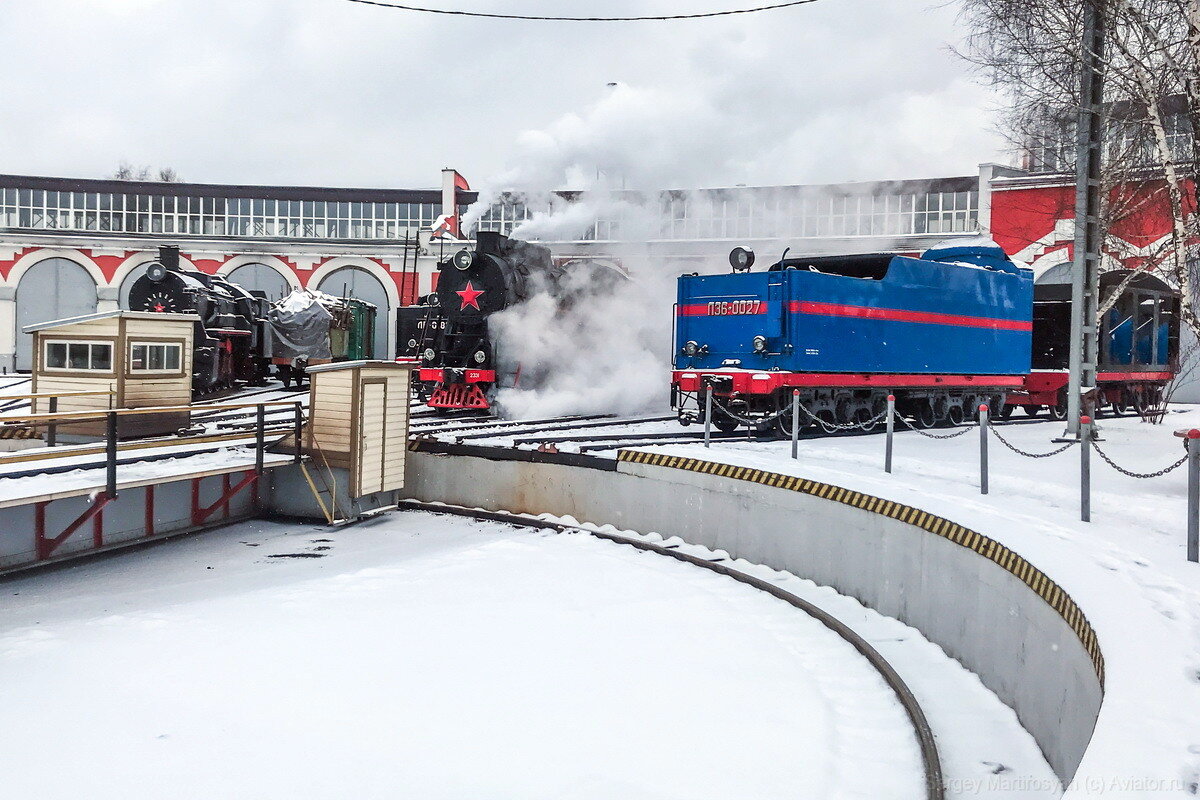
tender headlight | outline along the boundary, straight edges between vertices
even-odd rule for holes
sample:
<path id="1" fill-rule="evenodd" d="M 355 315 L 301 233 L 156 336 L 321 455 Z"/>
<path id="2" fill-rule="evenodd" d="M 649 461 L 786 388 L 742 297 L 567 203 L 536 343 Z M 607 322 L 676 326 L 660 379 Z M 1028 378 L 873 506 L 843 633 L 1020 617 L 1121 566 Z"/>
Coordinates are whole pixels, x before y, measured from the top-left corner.
<path id="1" fill-rule="evenodd" d="M 765 352 L 767 348 L 767 338 L 761 335 L 759 335 L 754 337 L 753 342 L 753 346 L 754 352 L 759 353 Z"/>
<path id="2" fill-rule="evenodd" d="M 700 348 L 697 342 L 693 341 L 688 341 L 684 346 L 683 350 L 686 355 L 693 358 L 699 352 Z"/>
<path id="3" fill-rule="evenodd" d="M 423 354 L 425 361 L 433 361 L 436 356 L 436 352 L 431 348 L 426 348 Z"/>
<path id="4" fill-rule="evenodd" d="M 483 364 L 487 358 L 487 354 L 482 350 L 477 350 L 473 355 L 474 361 L 478 364 Z"/>

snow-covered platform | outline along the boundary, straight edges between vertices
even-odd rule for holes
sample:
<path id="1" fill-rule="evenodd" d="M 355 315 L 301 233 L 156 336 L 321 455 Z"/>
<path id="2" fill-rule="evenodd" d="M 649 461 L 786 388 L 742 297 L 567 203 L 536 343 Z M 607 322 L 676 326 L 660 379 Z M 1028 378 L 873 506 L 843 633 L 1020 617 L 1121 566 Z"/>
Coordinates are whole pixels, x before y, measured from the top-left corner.
<path id="1" fill-rule="evenodd" d="M 1 750 L 6 754 L 4 788 L 12 797 L 71 798 L 355 797 L 692 798 L 912 798 L 922 796 L 920 763 L 909 720 L 877 673 L 842 639 L 785 603 L 752 588 L 688 565 L 582 535 L 543 534 L 422 514 L 397 514 L 338 531 L 269 523 L 249 523 L 56 571 L 10 578 L 0 596 Z M 903 630 L 875 629 L 893 638 Z"/>

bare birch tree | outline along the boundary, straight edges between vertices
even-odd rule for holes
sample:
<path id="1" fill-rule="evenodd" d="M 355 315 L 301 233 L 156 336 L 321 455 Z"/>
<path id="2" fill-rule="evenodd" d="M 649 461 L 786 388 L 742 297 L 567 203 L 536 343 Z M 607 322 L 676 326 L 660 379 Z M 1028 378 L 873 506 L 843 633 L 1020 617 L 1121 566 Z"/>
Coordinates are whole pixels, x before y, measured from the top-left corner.
<path id="1" fill-rule="evenodd" d="M 1198 239 L 1196 176 L 1200 126 L 1200 0 L 963 0 L 963 17 L 973 32 L 961 53 L 1011 100 L 1003 124 L 1010 140 L 1048 171 L 1072 172 L 1074 157 L 1074 123 L 1079 111 L 1079 79 L 1083 42 L 1083 3 L 1097 3 L 1104 15 L 1107 33 L 1105 58 L 1108 127 L 1103 167 L 1104 232 L 1141 214 L 1163 213 L 1171 220 L 1171 233 L 1145 256 L 1138 268 L 1100 302 L 1100 315 L 1105 314 L 1140 271 L 1156 272 L 1181 290 L 1181 321 L 1200 336 L 1200 318 L 1197 314 L 1195 245 Z"/>

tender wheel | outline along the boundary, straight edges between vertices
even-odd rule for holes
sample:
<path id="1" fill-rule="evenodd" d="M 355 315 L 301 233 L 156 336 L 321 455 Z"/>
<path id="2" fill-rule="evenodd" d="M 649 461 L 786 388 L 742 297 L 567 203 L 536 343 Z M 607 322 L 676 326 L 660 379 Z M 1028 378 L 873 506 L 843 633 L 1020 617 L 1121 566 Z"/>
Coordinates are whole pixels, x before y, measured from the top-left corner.
<path id="1" fill-rule="evenodd" d="M 872 414 L 866 406 L 861 406 L 855 410 L 853 415 L 855 423 L 861 426 L 866 430 L 872 430 L 877 426 L 868 424 L 872 418 Z"/>
<path id="2" fill-rule="evenodd" d="M 1127 415 L 1130 409 L 1129 405 L 1125 397 L 1123 395 L 1118 399 L 1111 401 L 1111 412 L 1114 416 L 1121 417 Z"/>
<path id="3" fill-rule="evenodd" d="M 853 409 L 850 397 L 843 397 L 836 400 L 834 418 L 837 424 L 845 425 L 854 420 L 855 413 Z"/>
<path id="4" fill-rule="evenodd" d="M 964 413 L 961 406 L 951 405 L 947 412 L 947 420 L 951 426 L 957 426 L 962 424 L 964 420 Z"/>
<path id="5" fill-rule="evenodd" d="M 1000 409 L 998 413 L 999 418 L 1003 420 L 1007 420 L 1011 418 L 1017 406 L 1010 404 L 1004 404 Z"/>
<path id="6" fill-rule="evenodd" d="M 790 408 L 791 397 L 788 393 L 777 398 L 776 410 L 789 409 L 775 419 L 774 423 L 776 431 L 786 438 L 790 439 L 792 435 L 792 412 Z M 811 423 L 811 419 L 802 407 L 798 416 L 800 432 L 803 432 Z"/>
<path id="7" fill-rule="evenodd" d="M 932 404 L 926 402 L 917 406 L 914 415 L 914 426 L 920 429 L 928 429 L 934 427 L 937 422 L 937 417 Z"/>
<path id="8" fill-rule="evenodd" d="M 1060 394 L 1056 405 L 1049 408 L 1050 418 L 1056 421 L 1063 421 L 1067 419 L 1068 413 L 1068 404 L 1065 394 Z"/>
<path id="9" fill-rule="evenodd" d="M 1026 404 L 1021 406 L 1026 416 L 1031 417 L 1035 417 L 1040 411 L 1042 407 L 1039 405 Z"/>

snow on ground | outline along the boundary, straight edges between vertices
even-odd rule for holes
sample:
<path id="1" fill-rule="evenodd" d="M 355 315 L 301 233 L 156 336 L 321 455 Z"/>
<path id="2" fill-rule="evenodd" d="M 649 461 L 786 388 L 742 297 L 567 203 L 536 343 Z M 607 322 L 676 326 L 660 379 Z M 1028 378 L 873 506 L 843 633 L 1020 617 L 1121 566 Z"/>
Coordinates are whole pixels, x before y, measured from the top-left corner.
<path id="1" fill-rule="evenodd" d="M 118 486 L 217 469 L 237 467 L 252 469 L 255 465 L 255 454 L 252 447 L 239 447 L 233 442 L 212 452 L 203 452 L 189 455 L 192 451 L 212 448 L 211 444 L 182 445 L 171 449 L 178 457 L 117 466 Z M 89 469 L 80 468 L 67 472 L 12 478 L 0 477 L 0 503 L 51 493 L 77 492 L 103 489 L 106 483 L 106 470 L 104 466 Z M 104 456 L 92 454 L 59 459 L 36 460 L 8 465 L 12 470 L 29 471 L 45 467 L 68 466 L 72 464 L 103 464 Z M 264 466 L 287 463 L 293 460 L 293 456 L 267 453 L 264 457 Z M 137 450 L 120 454 L 122 458 L 137 457 Z"/>
<path id="2" fill-rule="evenodd" d="M 978 678 L 926 638 L 919 631 L 862 605 L 859 601 L 795 575 L 736 558 L 728 564 L 743 573 L 769 581 L 819 607 L 853 629 L 883 655 L 914 694 L 935 734 L 949 799 L 963 796 L 1015 800 L 1058 798 L 1063 788 L 1041 753 L 1035 740 L 1021 725 L 1014 712 L 1002 703 Z M 727 551 L 716 551 L 672 537 L 664 543 L 702 558 L 729 558 Z M 610 525 L 596 526 L 584 523 L 583 528 L 617 533 L 632 538 L 663 543 L 660 534 L 618 530 Z M 545 518 L 577 526 L 575 518 L 541 515 Z"/>
<path id="3" fill-rule="evenodd" d="M 1200 776 L 1200 566 L 1185 561 L 1187 465 L 1163 477 L 1144 481 L 1119 475 L 1093 454 L 1092 523 L 1079 522 L 1079 449 L 1038 461 L 1013 454 L 993 438 L 990 442 L 990 495 L 979 495 L 978 436 L 974 431 L 949 441 L 935 441 L 907 431 L 896 434 L 894 474 L 883 472 L 884 436 L 837 437 L 801 441 L 798 462 L 790 459 L 790 442 L 715 442 L 710 450 L 694 444 L 641 448 L 798 475 L 900 501 L 949 518 L 1005 543 L 1045 571 L 1078 601 L 1097 631 L 1106 661 L 1106 696 L 1097 730 L 1073 788 L 1072 796 L 1139 797 L 1194 797 Z M 1145 472 L 1167 466 L 1184 454 L 1174 429 L 1200 427 L 1200 406 L 1174 406 L 1163 425 L 1149 425 L 1134 417 L 1101 420 L 1102 448 L 1125 468 Z M 1055 448 L 1050 439 L 1063 433 L 1063 424 L 1042 419 L 1023 421 L 1019 412 L 999 431 L 1020 448 L 1043 453 Z"/>
<path id="4" fill-rule="evenodd" d="M 922 796 L 919 757 L 908 719 L 883 681 L 846 642 L 783 602 L 724 577 L 584 535 L 558 535 L 420 514 L 395 514 L 342 530 L 253 522 L 0 582 L 0 752 L 4 752 L 4 796 L 44 798 L 486 798 L 916 798 Z"/>

